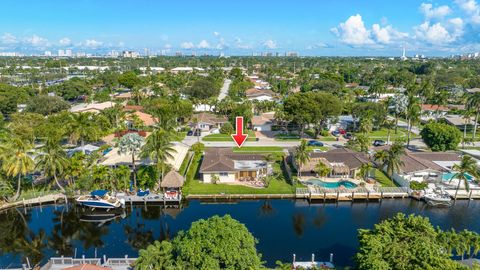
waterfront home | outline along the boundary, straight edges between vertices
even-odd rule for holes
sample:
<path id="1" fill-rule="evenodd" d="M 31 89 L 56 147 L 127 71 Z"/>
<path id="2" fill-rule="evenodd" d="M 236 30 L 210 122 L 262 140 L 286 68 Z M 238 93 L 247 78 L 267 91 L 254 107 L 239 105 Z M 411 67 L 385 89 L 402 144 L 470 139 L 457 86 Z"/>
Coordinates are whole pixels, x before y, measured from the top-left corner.
<path id="1" fill-rule="evenodd" d="M 448 114 L 443 117 L 448 124 L 455 126 L 461 130 L 463 131 L 464 127 L 465 127 L 465 123 L 467 123 L 467 131 L 472 128 L 475 122 L 473 119 L 466 119 L 461 115 L 456 115 Z"/>
<path id="2" fill-rule="evenodd" d="M 253 100 L 262 101 L 270 101 L 277 100 L 277 96 L 276 95 L 273 91 L 265 89 L 266 90 L 261 89 L 252 88 L 245 90 L 245 94 L 247 99 L 253 101 Z"/>
<path id="3" fill-rule="evenodd" d="M 241 154 L 233 153 L 232 148 L 210 148 L 205 150 L 203 160 L 200 168 L 200 172 L 204 183 L 231 183 L 247 181 L 256 181 L 270 174 L 271 172 L 271 167 L 267 161 L 266 163 L 264 156 L 259 154 Z"/>
<path id="4" fill-rule="evenodd" d="M 151 115 L 140 111 L 135 111 L 133 112 L 128 114 L 126 118 L 127 126 L 130 128 L 134 127 L 136 123 L 135 122 L 137 118 L 143 125 L 143 126 L 148 127 L 156 125 L 157 121 L 158 120 Z"/>
<path id="5" fill-rule="evenodd" d="M 104 110 L 115 106 L 115 102 L 106 101 L 108 102 L 96 103 L 84 103 L 76 105 L 70 108 L 70 112 L 75 113 L 81 113 L 88 112 L 95 113 L 99 113 Z"/>
<path id="6" fill-rule="evenodd" d="M 423 182 L 441 182 L 445 175 L 449 173 L 454 165 L 460 163 L 461 157 L 458 153 L 452 152 L 413 152 L 407 150 L 405 154 L 401 158 L 402 163 L 400 167 L 400 171 L 393 174 L 392 177 L 395 182 L 404 187 L 408 187 L 412 181 Z"/>
<path id="7" fill-rule="evenodd" d="M 253 116 L 251 121 L 253 126 L 254 131 L 271 131 L 275 120 L 275 113 L 273 112 L 267 112 L 265 113 L 261 113 L 263 114 Z"/>
<path id="8" fill-rule="evenodd" d="M 351 179 L 355 179 L 357 176 L 362 165 L 369 163 L 368 155 L 345 148 L 340 148 L 338 149 L 334 149 L 327 152 L 313 152 L 309 153 L 310 159 L 308 162 L 300 167 L 300 172 L 302 177 L 309 177 L 309 178 L 317 176 L 315 169 L 316 165 L 321 162 L 322 163 L 331 169 L 328 178 Z"/>
<path id="9" fill-rule="evenodd" d="M 195 114 L 192 118 L 192 119 L 196 119 L 197 123 L 193 121 L 191 121 L 191 125 L 193 128 L 197 128 L 197 127 L 203 131 L 209 131 L 216 128 L 221 128 L 222 125 L 228 122 L 227 118 L 222 116 L 218 116 L 214 114 L 206 112 L 200 112 L 202 113 Z"/>
<path id="10" fill-rule="evenodd" d="M 430 119 L 436 119 L 440 117 L 445 116 L 450 110 L 447 106 L 432 104 L 422 104 L 421 107 L 422 115 L 421 119 L 425 121 L 429 120 Z"/>

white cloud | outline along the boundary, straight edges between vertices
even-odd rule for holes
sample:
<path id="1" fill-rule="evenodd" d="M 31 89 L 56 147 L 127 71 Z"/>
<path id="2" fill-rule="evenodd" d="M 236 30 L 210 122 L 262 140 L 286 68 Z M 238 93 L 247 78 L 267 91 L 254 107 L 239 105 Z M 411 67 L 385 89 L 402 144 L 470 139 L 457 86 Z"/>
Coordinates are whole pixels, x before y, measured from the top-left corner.
<path id="1" fill-rule="evenodd" d="M 40 46 L 44 46 L 48 45 L 48 41 L 47 39 L 34 34 L 31 37 L 27 37 L 24 39 L 25 43 L 26 43 L 32 46 L 36 47 Z"/>
<path id="2" fill-rule="evenodd" d="M 203 40 L 201 41 L 200 42 L 197 47 L 201 49 L 206 49 L 210 48 L 210 44 L 207 42 L 209 41 Z"/>
<path id="3" fill-rule="evenodd" d="M 187 49 L 192 49 L 196 46 L 191 42 L 183 42 L 180 46 L 182 47 L 180 48 Z"/>
<path id="4" fill-rule="evenodd" d="M 66 38 L 63 38 L 59 40 L 59 44 L 62 45 L 66 46 L 71 45 L 71 40 L 69 38 L 65 37 Z"/>
<path id="5" fill-rule="evenodd" d="M 1 43 L 6 44 L 13 44 L 18 42 L 17 38 L 13 35 L 9 33 L 4 33 L 4 35 L 0 38 L 1 42 Z"/>
<path id="6" fill-rule="evenodd" d="M 474 24 L 480 24 L 480 7 L 476 1 L 477 0 L 455 0 L 455 2 L 460 8 L 462 10 L 469 16 L 469 21 Z"/>
<path id="7" fill-rule="evenodd" d="M 371 30 L 366 27 L 360 14 L 358 14 L 349 17 L 344 23 L 340 23 L 337 27 L 331 29 L 332 33 L 339 37 L 340 41 L 348 45 L 355 46 L 360 46 L 380 44 L 388 44 L 408 37 L 408 34 L 399 31 L 395 29 L 390 25 L 387 25 L 383 27 L 379 24 L 373 24 Z M 382 19 L 386 24 L 386 17 Z"/>
<path id="8" fill-rule="evenodd" d="M 87 47 L 91 47 L 93 48 L 98 47 L 103 45 L 103 42 L 92 39 L 88 39 L 86 40 L 84 45 Z"/>
<path id="9" fill-rule="evenodd" d="M 452 11 L 449 6 L 445 5 L 439 6 L 440 7 L 435 7 L 430 3 L 422 3 L 420 6 L 420 11 L 424 14 L 425 18 L 430 19 L 438 18 L 442 18 L 450 14 Z"/>
<path id="10" fill-rule="evenodd" d="M 215 32 L 214 30 L 213 35 L 218 37 L 219 35 L 220 37 L 220 33 L 216 31 Z"/>
<path id="11" fill-rule="evenodd" d="M 464 24 L 462 18 L 454 18 L 444 22 L 440 22 L 432 24 L 427 21 L 418 26 L 414 27 L 415 37 L 416 39 L 427 42 L 431 44 L 438 45 L 444 44 L 451 43 L 458 40 L 463 34 Z"/>
<path id="12" fill-rule="evenodd" d="M 124 47 L 125 45 L 126 44 L 122 41 L 121 41 L 119 42 L 118 43 L 118 47 Z"/>
<path id="13" fill-rule="evenodd" d="M 340 38 L 340 41 L 346 44 L 351 45 L 366 45 L 374 43 L 370 36 L 370 31 L 366 28 L 364 23 L 360 14 L 358 14 L 349 17 L 344 23 L 340 23 L 338 27 L 332 28 L 331 31 Z"/>
<path id="14" fill-rule="evenodd" d="M 326 43 L 320 42 L 316 43 L 311 45 L 308 45 L 306 48 L 307 50 L 311 50 L 321 48 L 329 48 L 332 46 Z"/>
<path id="15" fill-rule="evenodd" d="M 166 49 L 171 49 L 172 47 L 172 45 L 170 44 L 165 44 L 164 47 Z"/>
<path id="16" fill-rule="evenodd" d="M 265 41 L 264 40 L 263 44 L 266 48 L 270 49 L 274 49 L 278 48 L 276 41 L 270 39 Z"/>

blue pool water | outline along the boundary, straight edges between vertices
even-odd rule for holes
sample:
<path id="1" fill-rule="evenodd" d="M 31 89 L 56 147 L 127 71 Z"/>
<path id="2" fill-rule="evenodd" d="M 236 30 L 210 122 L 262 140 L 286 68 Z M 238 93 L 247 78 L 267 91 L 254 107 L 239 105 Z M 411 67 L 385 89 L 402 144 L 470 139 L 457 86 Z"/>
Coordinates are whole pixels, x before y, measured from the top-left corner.
<path id="1" fill-rule="evenodd" d="M 325 182 L 319 179 L 311 179 L 306 182 L 308 183 L 322 187 L 327 188 L 339 188 L 342 186 L 348 189 L 352 189 L 357 187 L 358 186 L 354 183 L 346 180 L 341 180 L 337 182 Z"/>
<path id="2" fill-rule="evenodd" d="M 442 180 L 445 181 L 449 181 L 454 177 L 456 173 L 452 172 L 447 172 L 449 173 L 444 173 L 442 176 Z M 471 175 L 467 174 L 465 174 L 466 177 L 468 181 L 472 180 L 473 177 Z"/>

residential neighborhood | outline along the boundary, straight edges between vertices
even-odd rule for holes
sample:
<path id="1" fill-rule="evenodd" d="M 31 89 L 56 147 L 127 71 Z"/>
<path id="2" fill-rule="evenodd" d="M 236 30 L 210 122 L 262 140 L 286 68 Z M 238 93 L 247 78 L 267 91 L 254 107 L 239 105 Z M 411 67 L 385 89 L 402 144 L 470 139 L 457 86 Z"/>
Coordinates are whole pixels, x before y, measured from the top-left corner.
<path id="1" fill-rule="evenodd" d="M 314 270 L 319 269 L 392 270 L 428 269 L 453 270 L 480 269 L 480 45 L 480 0 L 385 1 L 365 0 L 276 2 L 272 1 L 134 1 L 61 1 L 4 0 L 0 39 L 0 269 L 24 270 L 97 269 L 125 270 L 230 269 Z"/>

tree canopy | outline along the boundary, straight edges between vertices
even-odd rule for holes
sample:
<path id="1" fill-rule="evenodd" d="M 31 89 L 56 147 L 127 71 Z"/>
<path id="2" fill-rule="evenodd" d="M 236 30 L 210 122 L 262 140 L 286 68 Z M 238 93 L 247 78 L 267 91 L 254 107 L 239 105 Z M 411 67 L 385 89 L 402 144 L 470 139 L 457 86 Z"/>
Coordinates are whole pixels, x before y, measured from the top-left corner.
<path id="1" fill-rule="evenodd" d="M 444 151 L 457 149 L 459 143 L 460 143 L 462 136 L 461 132 L 454 126 L 448 124 L 435 122 L 430 122 L 425 125 L 420 134 L 421 134 L 423 141 L 430 147 L 432 151 Z"/>

